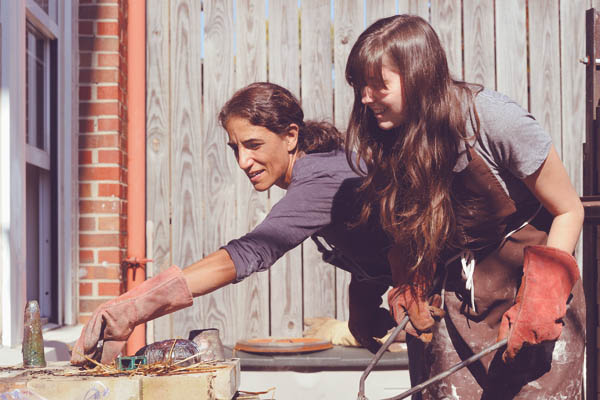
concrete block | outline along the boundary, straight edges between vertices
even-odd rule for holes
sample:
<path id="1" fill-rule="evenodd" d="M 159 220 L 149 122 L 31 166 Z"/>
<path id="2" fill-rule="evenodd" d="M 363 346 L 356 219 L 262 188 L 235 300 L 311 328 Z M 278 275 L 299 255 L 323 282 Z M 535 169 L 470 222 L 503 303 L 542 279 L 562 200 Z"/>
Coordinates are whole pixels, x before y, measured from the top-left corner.
<path id="1" fill-rule="evenodd" d="M 27 389 L 41 398 L 48 400 L 85 399 L 122 400 L 137 400 L 142 398 L 139 396 L 140 390 L 140 380 L 135 378 L 122 377 L 118 378 L 105 377 L 48 377 L 42 378 L 30 379 L 27 384 Z"/>
<path id="2" fill-rule="evenodd" d="M 149 400 L 184 399 L 214 399 L 211 386 L 214 376 L 210 374 L 186 374 L 186 375 L 147 377 L 143 377 L 141 381 L 142 385 L 140 399 Z"/>
<path id="3" fill-rule="evenodd" d="M 213 392 L 216 399 L 231 399 L 240 387 L 240 382 L 241 372 L 239 359 L 230 359 L 222 363 L 222 365 L 227 365 L 228 367 L 216 371 L 213 383 Z"/>
<path id="4" fill-rule="evenodd" d="M 29 399 L 57 400 L 72 399 L 133 400 L 164 400 L 188 398 L 192 399 L 229 400 L 235 396 L 240 384 L 240 364 L 239 359 L 230 359 L 218 364 L 219 368 L 209 372 L 188 374 L 157 376 L 113 376 L 103 377 L 81 376 L 64 376 L 65 372 L 72 372 L 78 370 L 66 362 L 60 363 L 49 363 L 48 368 L 32 369 L 0 369 L 0 396 L 5 393 L 19 392 Z"/>

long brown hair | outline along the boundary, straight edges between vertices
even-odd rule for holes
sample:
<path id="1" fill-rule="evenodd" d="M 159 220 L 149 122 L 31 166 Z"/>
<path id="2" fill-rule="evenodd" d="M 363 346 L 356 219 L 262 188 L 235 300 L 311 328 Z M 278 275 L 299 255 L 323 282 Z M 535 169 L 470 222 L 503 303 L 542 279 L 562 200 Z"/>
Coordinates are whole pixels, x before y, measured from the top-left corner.
<path id="1" fill-rule="evenodd" d="M 219 122 L 224 127 L 230 117 L 239 117 L 245 119 L 253 125 L 264 127 L 277 134 L 284 134 L 292 123 L 299 126 L 298 145 L 297 150 L 306 154 L 331 151 L 343 148 L 343 136 L 332 124 L 325 121 L 304 121 L 304 114 L 299 101 L 290 91 L 283 87 L 269 82 L 255 82 L 237 91 L 224 105 L 219 114 Z"/>
<path id="2" fill-rule="evenodd" d="M 352 160 L 354 149 L 360 161 L 365 161 L 366 170 L 358 171 L 366 176 L 361 188 L 367 199 L 360 216 L 360 222 L 365 222 L 374 211 L 378 211 L 383 228 L 393 237 L 395 244 L 405 248 L 405 264 L 402 271 L 392 271 L 395 276 L 401 275 L 409 281 L 429 282 L 441 252 L 449 245 L 461 246 L 465 240 L 458 238 L 456 225 L 455 204 L 452 197 L 453 169 L 457 161 L 460 141 L 466 139 L 467 107 L 473 106 L 474 90 L 468 84 L 451 78 L 445 54 L 438 37 L 430 25 L 418 16 L 398 15 L 376 21 L 359 36 L 350 53 L 346 67 L 346 79 L 353 88 L 355 97 L 347 133 L 346 150 L 351 166 L 360 165 L 356 160 Z M 379 128 L 372 112 L 361 102 L 364 87 L 385 88 L 381 70 L 384 56 L 400 72 L 403 90 L 405 121 L 390 132 Z"/>

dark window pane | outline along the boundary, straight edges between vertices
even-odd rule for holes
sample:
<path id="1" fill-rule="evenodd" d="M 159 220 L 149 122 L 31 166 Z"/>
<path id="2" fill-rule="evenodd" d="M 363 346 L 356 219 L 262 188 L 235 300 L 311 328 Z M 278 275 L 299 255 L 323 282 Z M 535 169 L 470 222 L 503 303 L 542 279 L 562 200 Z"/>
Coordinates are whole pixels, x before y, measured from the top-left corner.
<path id="1" fill-rule="evenodd" d="M 46 145 L 45 141 L 46 135 L 45 114 L 47 111 L 44 106 L 46 102 L 46 69 L 47 69 L 45 53 L 47 50 L 47 44 L 48 40 L 32 26 L 28 24 L 26 41 L 27 45 L 26 76 L 26 142 L 41 149 L 46 150 Z"/>

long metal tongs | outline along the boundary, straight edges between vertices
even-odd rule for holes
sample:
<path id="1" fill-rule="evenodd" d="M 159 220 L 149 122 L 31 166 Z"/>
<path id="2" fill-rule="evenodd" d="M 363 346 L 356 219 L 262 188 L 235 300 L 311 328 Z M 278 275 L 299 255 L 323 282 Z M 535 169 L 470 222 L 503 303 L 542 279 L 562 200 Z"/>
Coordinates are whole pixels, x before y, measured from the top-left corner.
<path id="1" fill-rule="evenodd" d="M 429 379 L 394 397 L 383 399 L 384 400 L 400 400 L 419 392 L 432 384 L 441 380 L 447 377 L 466 366 L 480 359 L 486 355 L 506 345 L 507 339 L 497 342 L 465 360 L 456 364 L 447 370 Z M 370 362 L 361 376 L 359 385 L 358 400 L 368 400 L 364 393 L 365 381 L 369 374 L 381 358 L 383 354 L 395 340 L 396 336 L 403 330 L 409 321 L 409 317 L 405 316 L 398 326 L 394 329 L 389 337 L 381 347 Z"/>

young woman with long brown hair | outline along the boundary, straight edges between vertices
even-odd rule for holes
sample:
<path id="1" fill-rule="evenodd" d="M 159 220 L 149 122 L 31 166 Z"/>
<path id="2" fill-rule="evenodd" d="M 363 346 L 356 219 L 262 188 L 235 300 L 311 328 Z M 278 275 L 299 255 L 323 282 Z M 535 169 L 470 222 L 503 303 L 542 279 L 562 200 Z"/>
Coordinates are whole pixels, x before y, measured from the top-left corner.
<path id="1" fill-rule="evenodd" d="M 316 241 L 326 261 L 352 273 L 349 294 L 350 304 L 349 327 L 356 340 L 374 352 L 379 345 L 375 338 L 384 336 L 394 323 L 388 311 L 380 307 L 383 294 L 391 284 L 391 274 L 385 254 L 391 243 L 376 222 L 358 227 L 349 226 L 359 206 L 354 192 L 361 180 L 348 164 L 343 148 L 343 137 L 335 127 L 327 122 L 305 121 L 300 103 L 286 88 L 270 83 L 258 82 L 241 89 L 223 106 L 218 119 L 228 133 L 228 144 L 239 165 L 257 191 L 264 191 L 275 185 L 286 190 L 286 194 L 272 209 L 261 224 L 242 237 L 231 241 L 213 253 L 183 269 L 173 266 L 132 290 L 100 306 L 85 326 L 70 358 L 73 364 L 86 364 L 84 355 L 109 364 L 121 351 L 125 342 L 136 325 L 191 305 L 193 297 L 204 295 L 228 284 L 238 282 L 255 272 L 267 270 L 277 259 L 309 237 Z"/>
<path id="2" fill-rule="evenodd" d="M 407 314 L 412 325 L 407 331 L 427 343 L 409 339 L 411 377 L 421 380 L 434 375 L 501 339 L 508 338 L 508 346 L 423 391 L 425 399 L 453 398 L 575 398 L 580 395 L 585 335 L 584 298 L 577 264 L 572 255 L 583 223 L 583 208 L 547 133 L 530 114 L 504 95 L 451 78 L 442 44 L 432 27 L 419 16 L 400 15 L 378 20 L 360 35 L 347 60 L 346 77 L 356 94 L 345 146 L 352 165 L 357 165 L 354 150 L 366 167 L 360 172 L 366 176 L 361 189 L 367 200 L 360 215 L 362 222 L 378 212 L 381 225 L 396 243 L 389 256 L 394 284 L 387 298 L 398 322 Z"/>

